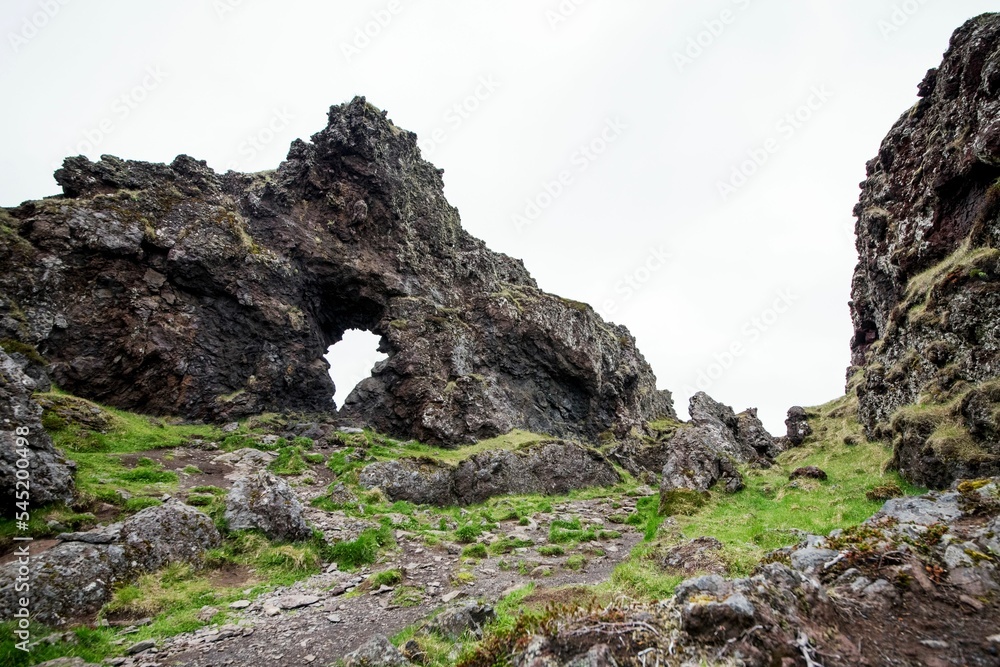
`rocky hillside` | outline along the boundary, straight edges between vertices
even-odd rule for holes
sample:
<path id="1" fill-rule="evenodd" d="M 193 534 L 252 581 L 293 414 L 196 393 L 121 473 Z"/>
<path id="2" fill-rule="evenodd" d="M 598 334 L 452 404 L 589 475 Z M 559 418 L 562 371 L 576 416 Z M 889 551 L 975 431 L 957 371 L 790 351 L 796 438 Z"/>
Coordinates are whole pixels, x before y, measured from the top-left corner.
<path id="1" fill-rule="evenodd" d="M 893 439 L 896 449 L 895 463 L 912 481 L 944 488 L 957 477 L 997 474 L 1000 464 L 1000 321 L 1000 15 L 990 14 L 973 19 L 955 33 L 940 68 L 931 70 L 919 87 L 919 101 L 899 119 L 868 166 L 868 176 L 857 208 L 857 247 L 860 258 L 853 278 L 851 310 L 855 331 L 848 388 L 860 398 L 860 417 L 869 436 Z"/>
<path id="2" fill-rule="evenodd" d="M 330 109 L 328 126 L 308 141 L 294 141 L 286 161 L 271 173 L 218 175 L 203 163 L 182 155 L 169 165 L 125 161 L 106 155 L 96 164 L 83 157 L 69 158 L 55 175 L 65 195 L 0 210 L 0 339 L 40 352 L 59 387 L 111 404 L 151 413 L 220 420 L 273 411 L 330 411 L 334 389 L 322 356 L 351 327 L 376 333 L 388 358 L 346 401 L 346 412 L 388 433 L 449 445 L 520 429 L 593 438 L 604 432 L 623 434 L 646 420 L 673 414 L 669 393 L 656 391 L 655 378 L 626 329 L 603 321 L 589 306 L 541 292 L 519 261 L 491 251 L 461 228 L 458 213 L 444 198 L 441 172 L 420 157 L 415 135 L 400 129 L 362 98 Z"/>

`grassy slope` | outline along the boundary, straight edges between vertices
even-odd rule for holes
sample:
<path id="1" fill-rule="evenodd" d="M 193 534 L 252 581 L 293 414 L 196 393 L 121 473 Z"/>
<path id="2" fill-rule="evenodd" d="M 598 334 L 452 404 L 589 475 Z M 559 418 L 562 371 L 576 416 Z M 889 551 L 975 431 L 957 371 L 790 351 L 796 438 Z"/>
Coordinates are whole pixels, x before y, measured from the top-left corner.
<path id="1" fill-rule="evenodd" d="M 521 431 L 457 450 L 443 451 L 413 442 L 397 442 L 369 432 L 341 436 L 342 442 L 365 456 L 335 455 L 326 462 L 310 450 L 311 442 L 279 443 L 279 473 L 302 472 L 301 463 L 328 465 L 358 500 L 340 505 L 318 501 L 379 526 L 354 542 L 327 547 L 317 540 L 291 545 L 275 544 L 254 533 L 229 536 L 222 547 L 211 552 L 204 570 L 173 566 L 120 588 L 101 614 L 106 617 L 154 616 L 154 622 L 128 638 L 128 642 L 193 630 L 206 623 L 196 617 L 204 604 L 224 608 L 251 586 L 251 598 L 274 586 L 286 584 L 318 572 L 323 561 L 337 560 L 345 569 L 379 561 L 381 551 L 392 547 L 391 527 L 419 533 L 430 546 L 446 540 L 469 544 L 500 521 L 517 519 L 526 524 L 538 513 L 552 513 L 554 503 L 564 499 L 615 498 L 637 493 L 637 483 L 624 473 L 624 482 L 612 488 L 577 491 L 562 499 L 537 496 L 497 498 L 470 508 L 417 507 L 409 503 L 390 503 L 376 491 L 368 492 L 356 487 L 356 472 L 367 460 L 426 455 L 453 464 L 477 452 L 495 448 L 516 449 L 544 437 Z M 821 533 L 859 523 L 879 508 L 880 502 L 866 500 L 865 491 L 892 481 L 909 493 L 919 492 L 883 470 L 891 450 L 880 443 L 864 443 L 847 398 L 808 411 L 815 432 L 803 447 L 784 453 L 771 470 L 744 470 L 748 488 L 732 496 L 714 492 L 710 501 L 693 515 L 674 518 L 663 531 L 656 496 L 640 499 L 637 513 L 614 518 L 644 528 L 647 540 L 617 569 L 611 581 L 593 591 L 601 598 L 624 594 L 640 599 L 660 599 L 670 594 L 683 577 L 659 571 L 649 554 L 683 538 L 711 535 L 724 543 L 723 558 L 733 575 L 747 574 L 769 550 L 798 542 L 800 532 Z M 94 406 L 111 419 L 106 434 L 55 423 L 54 439 L 79 465 L 79 487 L 85 498 L 114 503 L 125 513 L 138 510 L 119 497 L 115 489 L 127 489 L 133 500 L 177 491 L 177 478 L 144 461 L 131 468 L 121 463 L 121 456 L 179 446 L 194 438 L 219 442 L 226 451 L 253 444 L 277 417 L 266 416 L 245 421 L 236 434 L 224 435 L 214 427 L 181 425 Z M 77 644 L 59 643 L 33 651 L 29 661 L 12 662 L 9 643 L 0 643 L 0 665 L 31 664 L 63 655 L 77 655 L 93 661 L 122 652 L 115 629 L 76 629 Z M 486 643 L 514 629 L 524 609 L 537 616 L 545 612 L 521 603 L 529 591 L 520 591 L 501 602 Z M 450 664 L 458 655 L 471 656 L 484 644 L 467 636 L 456 650 L 432 638 L 421 638 L 430 665 Z M 555 524 L 549 541 L 563 546 L 612 535 L 584 525 Z M 251 580 L 231 589 L 214 585 L 214 574 L 237 565 L 249 571 Z M 800 480 L 791 484 L 787 473 L 801 465 L 818 465 L 830 475 L 828 481 Z M 221 515 L 221 490 L 199 489 L 199 504 L 213 516 Z M 76 516 L 70 508 L 54 507 L 35 515 L 55 517 Z M 507 544 L 489 545 L 491 552 L 506 553 Z M 395 639 L 401 642 L 414 636 L 411 629 Z M 212 621 L 223 620 L 226 612 L 220 612 Z M 845 438 L 862 444 L 846 445 Z"/>

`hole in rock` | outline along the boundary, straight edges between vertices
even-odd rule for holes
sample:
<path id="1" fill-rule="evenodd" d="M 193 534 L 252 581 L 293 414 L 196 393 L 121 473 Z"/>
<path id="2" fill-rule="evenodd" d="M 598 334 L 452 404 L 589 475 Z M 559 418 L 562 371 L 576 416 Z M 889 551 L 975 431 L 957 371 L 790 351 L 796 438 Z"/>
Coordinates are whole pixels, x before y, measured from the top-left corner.
<path id="1" fill-rule="evenodd" d="M 365 330 L 351 329 L 346 331 L 339 342 L 329 347 L 324 358 L 330 366 L 329 373 L 336 386 L 334 399 L 338 408 L 342 407 L 346 399 L 357 385 L 363 380 L 371 376 L 374 365 L 388 358 L 386 354 L 378 351 L 380 336 Z"/>

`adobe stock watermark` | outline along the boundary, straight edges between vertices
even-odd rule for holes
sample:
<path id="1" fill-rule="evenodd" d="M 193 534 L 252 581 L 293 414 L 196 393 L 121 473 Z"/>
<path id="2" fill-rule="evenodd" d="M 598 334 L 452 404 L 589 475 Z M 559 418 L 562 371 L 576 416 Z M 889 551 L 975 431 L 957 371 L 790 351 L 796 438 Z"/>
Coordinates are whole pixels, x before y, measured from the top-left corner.
<path id="1" fill-rule="evenodd" d="M 588 170 L 590 166 L 609 150 L 610 146 L 617 142 L 628 127 L 619 117 L 607 119 L 601 131 L 590 140 L 580 145 L 569 160 L 569 167 L 558 172 L 552 179 L 543 181 L 538 192 L 527 199 L 521 212 L 512 215 L 512 221 L 516 229 L 520 232 L 535 223 L 576 181 L 580 175 Z"/>
<path id="2" fill-rule="evenodd" d="M 624 274 L 615 284 L 613 288 L 615 297 L 603 300 L 600 305 L 599 314 L 604 320 L 611 320 L 618 310 L 646 287 L 654 278 L 657 273 L 667 266 L 673 255 L 661 244 L 648 252 L 641 262 L 632 269 Z"/>
<path id="3" fill-rule="evenodd" d="M 702 391 L 706 392 L 732 368 L 740 357 L 778 323 L 782 316 L 792 308 L 798 297 L 789 287 L 776 293 L 772 302 L 758 314 L 748 320 L 741 326 L 738 337 L 724 350 L 713 355 L 713 360 L 698 371 L 693 385 L 685 385 L 683 391 L 689 395 Z"/>
<path id="4" fill-rule="evenodd" d="M 8 41 L 13 52 L 17 53 L 32 40 L 39 35 L 71 0 L 40 0 L 37 4 L 37 9 L 22 19 L 21 24 L 17 31 L 8 32 Z"/>
<path id="5" fill-rule="evenodd" d="M 211 0 L 213 9 L 215 12 L 218 19 L 223 20 L 238 9 L 246 5 L 247 4 L 246 0 Z"/>
<path id="6" fill-rule="evenodd" d="M 94 154 L 105 140 L 119 128 L 121 123 L 128 119 L 149 97 L 167 79 L 168 75 L 160 66 L 149 66 L 145 71 L 140 81 L 115 98 L 110 105 L 110 114 L 101 119 L 96 125 L 82 132 L 80 141 L 66 149 L 66 155 Z"/>
<path id="7" fill-rule="evenodd" d="M 905 0 L 904 2 L 894 5 L 890 14 L 885 18 L 879 20 L 877 26 L 883 38 L 887 39 L 894 34 L 900 31 L 930 0 Z"/>
<path id="8" fill-rule="evenodd" d="M 694 35 L 688 37 L 684 48 L 673 53 L 674 62 L 678 72 L 682 72 L 708 51 L 722 36 L 730 26 L 737 22 L 740 15 L 752 6 L 753 0 L 732 0 L 733 8 L 728 7 L 720 11 L 718 15 L 710 19 L 703 21 L 702 29 Z"/>
<path id="9" fill-rule="evenodd" d="M 781 147 L 795 136 L 834 95 L 824 84 L 812 88 L 808 97 L 803 104 L 781 117 L 774 125 L 776 136 L 771 136 L 760 145 L 746 151 L 746 158 L 732 168 L 728 179 L 717 181 L 716 188 L 723 201 L 726 201 L 740 189 L 745 186 L 756 173 L 767 164 L 774 155 L 780 151 Z"/>
<path id="10" fill-rule="evenodd" d="M 227 169 L 234 171 L 240 171 L 242 167 L 254 159 L 266 146 L 270 144 L 284 131 L 288 129 L 295 117 L 283 107 L 279 109 L 274 109 L 270 118 L 255 131 L 246 137 L 240 144 L 237 150 L 240 159 L 230 161 L 227 165 Z"/>
<path id="11" fill-rule="evenodd" d="M 387 29 L 394 19 L 402 10 L 401 0 L 390 0 L 385 7 L 372 12 L 371 17 L 363 26 L 356 27 L 351 41 L 341 43 L 340 48 L 342 53 L 349 64 L 366 49 Z"/>
<path id="12" fill-rule="evenodd" d="M 30 544 L 34 539 L 28 534 L 31 519 L 30 488 L 31 481 L 30 438 L 30 428 L 18 425 L 14 430 L 13 446 L 14 460 L 14 511 L 15 525 L 17 533 L 14 537 L 17 568 L 13 589 L 18 595 L 14 609 L 10 610 L 14 622 L 15 649 L 28 653 L 31 637 L 30 625 L 31 611 L 31 561 Z"/>
<path id="13" fill-rule="evenodd" d="M 424 134 L 424 138 L 420 140 L 419 146 L 425 159 L 430 158 L 438 147 L 446 143 L 452 133 L 458 129 L 481 108 L 482 104 L 489 100 L 501 86 L 501 82 L 491 75 L 485 75 L 480 77 L 475 88 L 461 100 L 450 107 L 443 115 L 441 123 L 432 130 Z"/>
<path id="14" fill-rule="evenodd" d="M 560 0 L 557 6 L 546 10 L 545 15 L 547 21 L 550 27 L 553 31 L 557 30 L 560 26 L 570 20 L 582 5 L 586 4 L 587 0 Z"/>

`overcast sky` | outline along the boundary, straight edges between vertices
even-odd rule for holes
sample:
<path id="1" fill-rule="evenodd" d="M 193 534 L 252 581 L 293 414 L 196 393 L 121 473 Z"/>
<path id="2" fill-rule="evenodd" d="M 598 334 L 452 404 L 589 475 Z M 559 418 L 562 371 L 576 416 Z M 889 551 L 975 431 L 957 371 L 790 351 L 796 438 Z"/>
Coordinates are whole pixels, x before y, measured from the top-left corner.
<path id="1" fill-rule="evenodd" d="M 847 304 L 854 262 L 852 210 L 865 167 L 894 121 L 916 101 L 916 90 L 927 69 L 938 65 L 954 29 L 996 2 L 925 0 L 630 2 L 603 0 L 328 1 L 274 0 L 6 0 L 2 12 L 0 66 L 2 155 L 0 205 L 59 193 L 51 175 L 64 156 L 80 154 L 169 162 L 180 152 L 205 160 L 217 170 L 257 171 L 277 167 L 292 140 L 323 129 L 328 107 L 360 94 L 418 135 L 426 158 L 445 170 L 446 195 L 461 212 L 464 227 L 494 249 L 522 259 L 544 290 L 585 302 L 632 331 L 663 388 L 673 390 L 682 416 L 691 393 L 700 388 L 737 409 L 756 406 L 769 429 L 780 434 L 788 406 L 818 404 L 842 395 L 851 328 Z M 334 379 L 370 368 L 374 343 L 361 337 L 336 365 Z M 341 391 L 360 378 L 340 379 Z"/>

